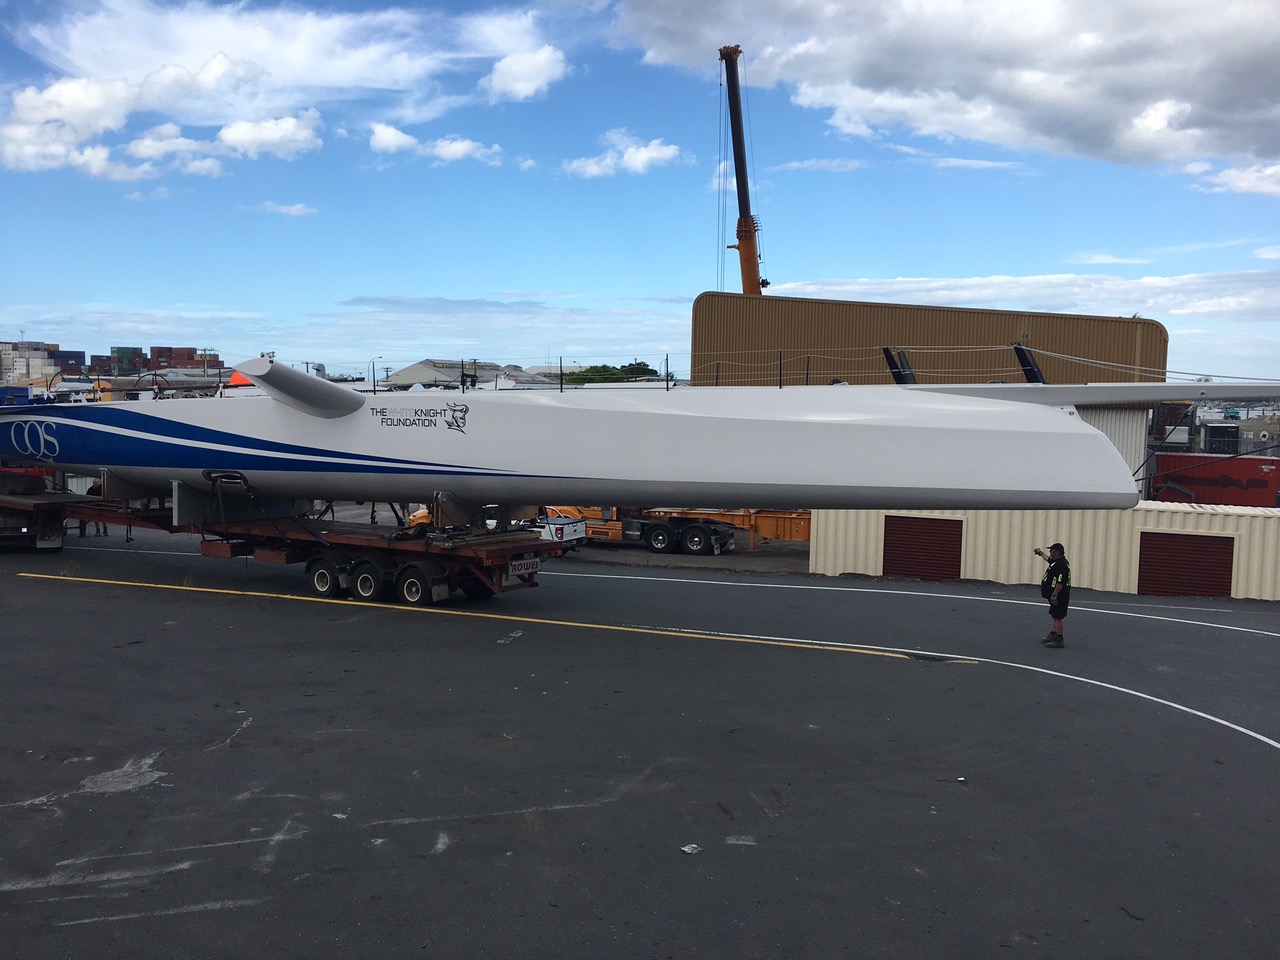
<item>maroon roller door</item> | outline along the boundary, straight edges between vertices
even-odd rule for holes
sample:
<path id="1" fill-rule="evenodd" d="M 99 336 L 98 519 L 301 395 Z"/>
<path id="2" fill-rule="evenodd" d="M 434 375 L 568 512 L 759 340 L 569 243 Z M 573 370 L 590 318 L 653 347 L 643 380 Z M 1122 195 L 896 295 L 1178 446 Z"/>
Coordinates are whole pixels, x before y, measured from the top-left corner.
<path id="1" fill-rule="evenodd" d="M 925 580 L 956 580 L 960 578 L 963 535 L 963 521 L 957 520 L 886 515 L 884 522 L 883 575 L 909 577 Z"/>
<path id="2" fill-rule="evenodd" d="M 1146 531 L 1141 533 L 1137 592 L 1141 595 L 1231 597 L 1235 538 L 1227 537 L 1178 534 Z"/>

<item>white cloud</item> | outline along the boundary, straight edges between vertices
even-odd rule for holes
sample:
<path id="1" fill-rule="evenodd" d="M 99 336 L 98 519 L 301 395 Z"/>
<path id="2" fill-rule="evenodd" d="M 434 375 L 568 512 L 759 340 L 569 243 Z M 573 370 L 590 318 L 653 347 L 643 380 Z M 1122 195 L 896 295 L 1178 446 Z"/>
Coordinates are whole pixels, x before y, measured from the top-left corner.
<path id="1" fill-rule="evenodd" d="M 480 142 L 456 136 L 452 136 L 422 143 L 408 134 L 384 123 L 372 123 L 371 128 L 370 147 L 373 151 L 381 153 L 409 152 L 444 163 L 467 159 L 473 159 L 492 166 L 500 165 L 502 161 L 502 148 L 498 145 L 486 146 Z"/>
<path id="2" fill-rule="evenodd" d="M 861 168 L 865 165 L 859 160 L 836 158 L 824 158 L 788 162 L 772 166 L 772 170 L 785 172 L 810 171 L 837 172 L 837 173 L 850 172 Z"/>
<path id="3" fill-rule="evenodd" d="M 317 210 L 303 203 L 296 203 L 287 205 L 269 201 L 263 203 L 262 208 L 265 212 L 280 214 L 288 216 L 303 216 L 316 214 Z"/>
<path id="4" fill-rule="evenodd" d="M 1280 245 L 1271 245 L 1258 248 L 1254 252 L 1255 257 L 1261 259 L 1269 259 L 1280 260 Z"/>
<path id="5" fill-rule="evenodd" d="M 120 81 L 103 82 L 79 79 L 67 79 L 55 82 L 43 90 L 28 87 L 14 94 L 9 118 L 0 127 L 0 165 L 12 170 L 34 172 L 70 167 L 102 179 L 117 180 L 143 179 L 155 175 L 155 170 L 148 164 L 132 167 L 112 161 L 107 147 L 83 144 L 108 132 L 121 129 L 136 101 L 135 91 Z"/>
<path id="6" fill-rule="evenodd" d="M 13 93 L 10 114 L 0 125 L 0 167 L 27 172 L 73 167 L 106 179 L 134 179 L 158 175 L 166 169 L 209 175 L 215 165 L 190 162 L 197 154 L 255 160 L 267 154 L 287 160 L 323 146 L 317 132 L 320 109 L 372 109 L 405 122 L 423 122 L 476 100 L 477 83 L 493 102 L 526 100 L 542 95 L 569 72 L 565 53 L 543 38 L 531 11 L 451 15 L 435 9 L 402 7 L 342 12 L 289 4 L 265 5 L 189 0 L 174 4 L 145 0 L 95 0 L 90 4 L 35 8 L 34 17 L 9 26 L 12 41 L 62 79 Z M 109 135 L 123 132 L 130 118 L 143 114 L 158 117 L 166 135 L 138 136 L 114 145 Z M 173 129 L 188 126 L 217 129 L 217 140 L 204 147 Z M 456 153 L 456 140 L 449 138 L 428 148 L 446 159 Z M 476 146 L 466 155 L 496 163 L 497 148 Z M 112 158 L 117 148 L 143 163 L 131 167 Z"/>
<path id="7" fill-rule="evenodd" d="M 1225 377 L 1280 379 L 1280 342 L 1274 321 L 1280 314 L 1280 269 L 1130 278 L 1103 274 L 1069 274 L 935 278 L 838 279 L 776 284 L 769 289 L 775 295 L 854 300 L 1119 317 L 1141 316 L 1161 322 L 1169 332 L 1168 370 Z"/>
<path id="8" fill-rule="evenodd" d="M 1280 18 L 1266 0 L 1210 6 L 1198 0 L 1164 0 L 1155 7 L 1141 0 L 1064 0 L 1035 4 L 1003 0 L 982 3 L 842 0 L 710 0 L 696 5 L 679 0 L 620 0 L 617 7 L 619 32 L 644 50 L 644 61 L 706 70 L 707 53 L 729 37 L 742 44 L 744 81 L 761 86 L 783 85 L 800 105 L 825 112 L 833 128 L 849 136 L 881 138 L 900 131 L 1135 163 L 1203 161 L 1206 156 L 1280 157 L 1280 57 Z"/>
<path id="9" fill-rule="evenodd" d="M 374 122 L 371 126 L 370 148 L 376 152 L 392 153 L 408 150 L 415 150 L 418 146 L 418 141 L 414 137 L 386 124 Z"/>
<path id="10" fill-rule="evenodd" d="M 1002 170 L 1019 169 L 1024 165 L 1020 162 L 1014 161 L 994 161 L 977 159 L 950 157 L 937 157 L 928 161 L 935 167 L 944 169 L 951 168 L 982 170 Z"/>
<path id="11" fill-rule="evenodd" d="M 136 202 L 164 201 L 169 199 L 171 194 L 168 188 L 163 186 L 159 186 L 154 189 L 146 192 L 140 191 L 133 191 L 126 195 L 126 199 Z"/>
<path id="12" fill-rule="evenodd" d="M 176 124 L 166 123 L 150 129 L 125 146 L 125 152 L 134 157 L 141 159 L 161 160 L 173 154 L 206 153 L 217 148 L 215 144 L 193 140 L 182 136 L 180 127 Z"/>
<path id="13" fill-rule="evenodd" d="M 1217 322 L 1273 322 L 1280 309 L 1280 269 L 1130 278 L 1103 274 L 1065 274 L 955 278 L 917 278 L 826 280 L 774 284 L 769 291 L 776 295 L 950 305 L 1110 316 L 1138 315 L 1152 318 L 1194 316 Z"/>
<path id="14" fill-rule="evenodd" d="M 1210 189 L 1217 192 L 1254 193 L 1280 198 L 1280 163 L 1270 165 L 1255 165 L 1245 168 L 1230 168 L 1204 178 Z"/>
<path id="15" fill-rule="evenodd" d="M 144 0 L 101 0 L 92 7 L 69 11 L 62 18 L 22 26 L 16 38 L 30 53 L 68 76 L 115 77 L 146 92 L 149 106 L 170 112 L 178 121 L 220 126 L 252 115 L 277 115 L 302 109 L 318 100 L 349 99 L 373 90 L 408 90 L 450 65 L 426 37 L 437 25 L 429 15 L 393 8 L 356 13 L 326 12 L 287 5 L 254 7 L 194 0 L 174 5 Z"/>
<path id="16" fill-rule="evenodd" d="M 238 121 L 224 126 L 218 133 L 218 141 L 235 150 L 255 159 L 262 153 L 269 153 L 286 160 L 291 159 L 301 152 L 319 149 L 323 143 L 315 133 L 320 117 L 315 109 L 301 111 L 298 116 L 260 121 Z"/>
<path id="17" fill-rule="evenodd" d="M 534 51 L 512 53 L 499 60 L 489 75 L 481 81 L 481 87 L 488 91 L 491 100 L 526 100 L 545 94 L 552 84 L 562 79 L 567 73 L 567 65 L 563 52 L 548 44 Z"/>
<path id="18" fill-rule="evenodd" d="M 418 152 L 442 162 L 451 162 L 464 159 L 473 159 L 492 166 L 501 165 L 501 147 L 497 145 L 487 147 L 477 141 L 459 137 L 447 137 L 421 144 Z"/>
<path id="19" fill-rule="evenodd" d="M 1083 253 L 1069 258 L 1069 262 L 1087 265 L 1128 264 L 1143 264 L 1152 262 L 1149 258 L 1131 257 L 1120 257 L 1104 253 Z"/>
<path id="20" fill-rule="evenodd" d="M 736 193 L 737 188 L 735 172 L 731 160 L 723 160 L 718 163 L 708 188 L 715 192 Z M 749 177 L 748 184 L 753 196 L 757 188 L 757 182 Z"/>
<path id="21" fill-rule="evenodd" d="M 188 161 L 180 165 L 179 169 L 183 174 L 215 178 L 220 177 L 224 172 L 220 161 L 214 158 L 207 157 Z"/>
<path id="22" fill-rule="evenodd" d="M 644 174 L 654 167 L 664 165 L 681 158 L 682 152 L 678 146 L 667 144 L 659 138 L 646 143 L 634 137 L 624 129 L 618 128 L 607 132 L 601 139 L 607 148 L 605 152 L 596 156 L 565 161 L 562 168 L 566 173 L 583 178 L 612 177 L 620 171 L 636 174 Z"/>

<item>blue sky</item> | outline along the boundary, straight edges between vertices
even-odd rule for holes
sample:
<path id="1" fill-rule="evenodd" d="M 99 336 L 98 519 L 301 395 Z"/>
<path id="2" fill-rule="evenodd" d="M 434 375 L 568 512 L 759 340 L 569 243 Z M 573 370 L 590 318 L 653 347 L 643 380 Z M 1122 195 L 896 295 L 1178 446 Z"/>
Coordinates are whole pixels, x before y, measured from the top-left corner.
<path id="1" fill-rule="evenodd" d="M 214 347 L 231 363 L 270 349 L 287 362 L 324 362 L 332 373 L 403 366 L 425 357 L 472 357 L 509 363 L 662 361 L 687 373 L 691 302 L 702 290 L 738 289 L 736 254 L 724 259 L 720 195 L 723 112 L 718 47 L 742 44 L 753 202 L 762 226 L 763 273 L 773 294 L 1151 317 L 1170 329 L 1170 370 L 1218 376 L 1280 379 L 1280 25 L 1272 0 L 1212 5 L 1184 0 L 880 0 L 546 0 L 526 4 L 222 3 L 142 0 L 0 0 L 0 340 L 39 339 L 98 354 L 113 345 Z"/>

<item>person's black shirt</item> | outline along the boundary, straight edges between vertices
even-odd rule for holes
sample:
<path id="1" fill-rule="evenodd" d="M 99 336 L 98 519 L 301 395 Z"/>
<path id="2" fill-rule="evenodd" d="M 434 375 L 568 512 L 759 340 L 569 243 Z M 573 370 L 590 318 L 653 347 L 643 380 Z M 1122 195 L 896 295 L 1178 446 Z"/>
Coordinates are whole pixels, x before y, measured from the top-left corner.
<path id="1" fill-rule="evenodd" d="M 1042 579 L 1042 597 L 1050 598 L 1054 588 L 1060 581 L 1062 585 L 1057 602 L 1062 603 L 1068 602 L 1070 598 L 1071 577 L 1069 564 L 1065 556 L 1051 561 Z"/>

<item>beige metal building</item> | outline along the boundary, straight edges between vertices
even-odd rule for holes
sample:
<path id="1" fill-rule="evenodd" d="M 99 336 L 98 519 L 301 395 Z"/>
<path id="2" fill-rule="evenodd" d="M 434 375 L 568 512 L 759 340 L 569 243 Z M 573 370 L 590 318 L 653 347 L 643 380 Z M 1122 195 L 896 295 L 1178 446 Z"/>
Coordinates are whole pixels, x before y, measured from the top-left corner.
<path id="1" fill-rule="evenodd" d="M 1048 383 L 1164 381 L 1169 337 L 1163 325 L 1151 319 L 1076 315 L 810 299 L 708 292 L 695 299 L 692 316 L 691 379 L 694 386 L 827 384 L 835 378 L 853 384 L 891 383 L 892 379 L 881 347 L 904 351 L 920 383 L 1022 382 L 1023 377 L 1010 344 L 1018 342 L 1033 350 Z"/>
<path id="2" fill-rule="evenodd" d="M 903 353 L 919 383 L 1021 382 L 1024 376 L 1010 343 L 1031 348 L 1047 383 L 1165 381 L 1168 335 L 1162 324 L 1148 319 L 703 293 L 693 307 L 691 382 L 697 386 L 730 385 L 877 384 L 894 382 L 883 348 Z M 1012 584 L 1037 584 L 1045 568 L 1031 548 L 1061 540 L 1067 547 L 1076 586 L 1123 593 L 1220 596 L 1280 600 L 1280 510 L 1144 502 L 1130 511 L 815 511 L 812 520 L 810 568 L 813 573 L 914 577 L 929 580 L 975 579 Z M 1147 408 L 1079 407 L 1080 418 L 1108 435 L 1137 474 L 1147 459 Z"/>
<path id="3" fill-rule="evenodd" d="M 813 573 L 835 576 L 846 573 L 874 576 L 900 576 L 931 580 L 971 579 L 1011 584 L 1038 584 L 1045 567 L 1032 548 L 1060 540 L 1066 547 L 1075 586 L 1127 594 L 1212 596 L 1280 600 L 1280 510 L 1252 507 L 1142 502 L 1130 511 L 813 511 L 810 568 Z"/>

